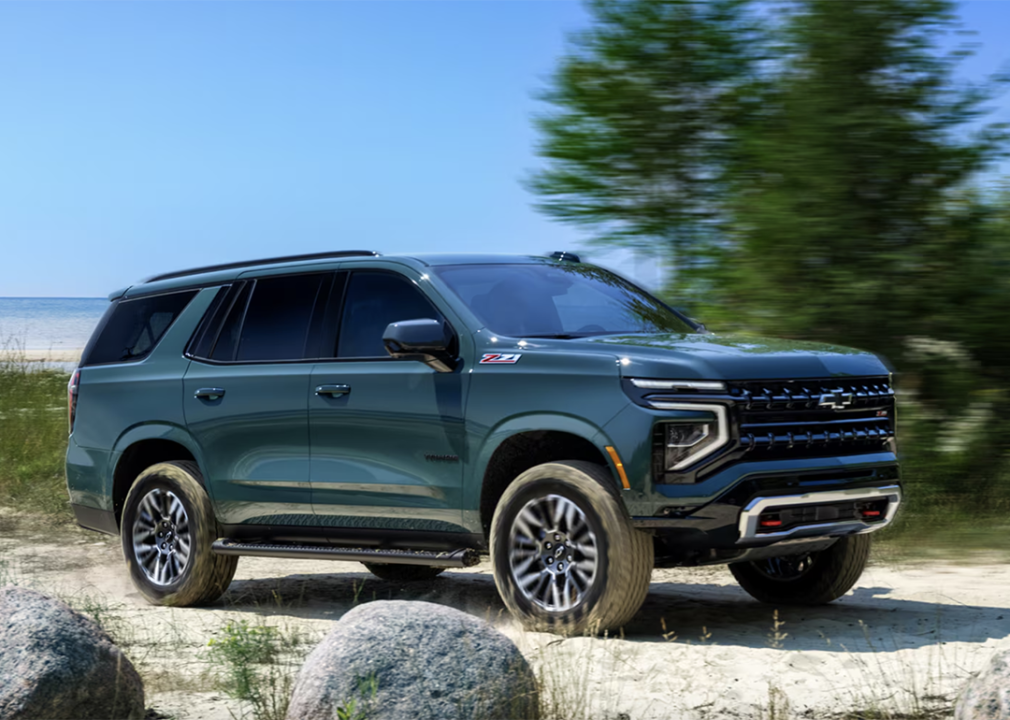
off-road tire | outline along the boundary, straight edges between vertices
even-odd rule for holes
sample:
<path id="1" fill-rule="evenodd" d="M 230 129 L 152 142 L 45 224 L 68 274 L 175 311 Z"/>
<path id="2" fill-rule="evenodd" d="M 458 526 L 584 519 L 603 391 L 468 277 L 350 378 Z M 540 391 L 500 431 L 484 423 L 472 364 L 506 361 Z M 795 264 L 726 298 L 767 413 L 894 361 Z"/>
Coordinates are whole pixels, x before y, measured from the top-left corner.
<path id="1" fill-rule="evenodd" d="M 363 563 L 366 569 L 375 576 L 383 580 L 393 582 L 410 582 L 432 580 L 442 573 L 446 568 L 417 565 Z"/>
<path id="2" fill-rule="evenodd" d="M 854 586 L 863 572 L 870 554 L 871 538 L 866 534 L 841 537 L 829 548 L 811 554 L 813 561 L 808 571 L 793 579 L 773 579 L 759 570 L 761 561 L 729 564 L 729 568 L 740 585 L 747 593 L 761 602 L 778 605 L 820 605 L 829 603 L 842 596 Z"/>
<path id="3" fill-rule="evenodd" d="M 152 465 L 138 475 L 128 494 L 124 505 L 120 532 L 124 554 L 133 582 L 149 602 L 159 605 L 180 606 L 198 606 L 213 602 L 226 591 L 235 573 L 238 557 L 214 554 L 210 548 L 219 535 L 219 529 L 210 500 L 202 484 L 202 475 L 196 463 L 188 461 L 173 461 Z M 132 535 L 136 514 L 142 498 L 156 488 L 172 492 L 181 502 L 189 518 L 191 547 L 190 559 L 174 583 L 161 586 L 150 581 L 141 568 L 134 552 Z"/>
<path id="4" fill-rule="evenodd" d="M 598 633 L 623 627 L 640 608 L 648 592 L 654 561 L 653 541 L 651 536 L 634 528 L 622 504 L 611 473 L 600 465 L 582 461 L 564 461 L 538 465 L 521 474 L 506 490 L 497 505 L 491 527 L 491 556 L 496 584 L 503 601 L 513 615 L 529 628 L 567 634 Z M 578 505 L 596 538 L 598 546 L 596 576 L 579 603 L 569 610 L 552 611 L 539 606 L 524 596 L 513 575 L 510 563 L 510 534 L 515 517 L 531 499 L 559 495 Z"/>

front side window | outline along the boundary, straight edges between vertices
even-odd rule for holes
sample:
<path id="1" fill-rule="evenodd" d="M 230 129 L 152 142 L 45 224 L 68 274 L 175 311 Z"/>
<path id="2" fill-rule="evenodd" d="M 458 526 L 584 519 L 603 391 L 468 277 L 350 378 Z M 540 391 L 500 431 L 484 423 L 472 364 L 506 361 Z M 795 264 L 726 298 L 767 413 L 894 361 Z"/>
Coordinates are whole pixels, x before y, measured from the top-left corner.
<path id="1" fill-rule="evenodd" d="M 442 316 L 415 286 L 405 278 L 391 273 L 359 271 L 351 275 L 346 292 L 337 346 L 337 358 L 388 358 L 381 336 L 390 323 L 408 320 L 429 318 L 441 320 Z"/>
<path id="2" fill-rule="evenodd" d="M 688 333 L 697 331 L 690 323 L 651 295 L 604 269 L 582 264 L 498 264 L 444 266 L 436 269 L 437 274 L 487 328 L 499 334 L 516 337 L 583 337 L 595 335 L 645 333 Z"/>
<path id="3" fill-rule="evenodd" d="M 198 292 L 186 291 L 156 296 L 122 300 L 115 307 L 100 334 L 82 362 L 82 366 L 141 360 L 151 352 L 178 316 Z"/>

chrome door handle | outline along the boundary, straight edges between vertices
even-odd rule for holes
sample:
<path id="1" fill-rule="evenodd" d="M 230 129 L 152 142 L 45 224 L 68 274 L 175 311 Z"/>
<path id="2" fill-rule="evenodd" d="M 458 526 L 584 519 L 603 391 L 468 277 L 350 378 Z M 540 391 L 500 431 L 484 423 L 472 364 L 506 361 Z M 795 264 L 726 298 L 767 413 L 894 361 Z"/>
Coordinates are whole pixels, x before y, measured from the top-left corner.
<path id="1" fill-rule="evenodd" d="M 221 388 L 200 388 L 195 391 L 194 397 L 198 399 L 217 400 L 224 396 L 225 390 Z"/>
<path id="2" fill-rule="evenodd" d="M 323 395 L 333 397 L 349 394 L 351 390 L 351 386 L 346 384 L 328 384 L 324 385 L 316 386 L 315 393 L 318 397 Z"/>

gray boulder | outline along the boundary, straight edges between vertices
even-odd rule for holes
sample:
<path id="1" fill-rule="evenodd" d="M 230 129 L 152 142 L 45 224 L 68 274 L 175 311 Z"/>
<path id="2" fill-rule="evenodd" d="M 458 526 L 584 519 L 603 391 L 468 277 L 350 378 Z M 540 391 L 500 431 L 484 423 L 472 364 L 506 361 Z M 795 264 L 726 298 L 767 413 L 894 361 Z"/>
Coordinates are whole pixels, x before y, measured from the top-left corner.
<path id="1" fill-rule="evenodd" d="M 145 711 L 143 683 L 132 664 L 99 626 L 64 603 L 34 591 L 15 587 L 0 588 L 0 720 L 126 719 L 143 718 Z"/>
<path id="2" fill-rule="evenodd" d="M 978 675 L 971 679 L 955 705 L 955 720 L 1010 720 L 1010 651 L 1003 651 L 995 655 L 987 666 Z"/>
<path id="3" fill-rule="evenodd" d="M 526 660 L 512 642 L 486 622 L 455 609 L 431 603 L 408 601 L 376 601 L 351 609 L 309 655 L 297 679 L 287 715 L 288 720 L 330 720 L 340 716 L 368 718 L 372 720 L 476 720 L 537 718 L 538 700 L 535 678 Z"/>

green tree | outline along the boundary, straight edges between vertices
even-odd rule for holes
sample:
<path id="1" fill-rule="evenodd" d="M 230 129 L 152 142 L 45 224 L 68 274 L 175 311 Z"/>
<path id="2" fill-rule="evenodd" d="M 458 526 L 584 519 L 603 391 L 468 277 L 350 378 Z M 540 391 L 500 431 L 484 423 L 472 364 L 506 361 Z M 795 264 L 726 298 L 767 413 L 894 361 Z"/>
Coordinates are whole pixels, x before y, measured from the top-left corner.
<path id="1" fill-rule="evenodd" d="M 595 0 L 588 4 L 596 23 L 577 37 L 542 98 L 553 107 L 537 120 L 546 167 L 528 182 L 544 213 L 591 230 L 594 240 L 651 251 L 675 268 L 667 294 L 677 300 L 708 304 L 710 324 L 848 343 L 898 356 L 905 338 L 941 326 L 925 309 L 941 295 L 920 292 L 937 279 L 929 258 L 950 256 L 950 245 L 978 235 L 955 228 L 948 216 L 952 196 L 1000 151 L 1006 136 L 997 126 L 969 134 L 963 129 L 981 114 L 986 88 L 956 86 L 951 74 L 963 52 L 941 53 L 938 46 L 955 23 L 950 0 L 797 0 L 757 6 L 745 0 Z"/>
<path id="2" fill-rule="evenodd" d="M 591 29 L 574 37 L 572 51 L 562 59 L 550 87 L 541 97 L 554 107 L 536 120 L 543 138 L 538 152 L 548 160 L 547 168 L 532 177 L 528 187 L 541 198 L 539 208 L 553 217 L 591 229 L 596 239 L 647 250 L 686 266 L 703 256 L 705 247 L 724 218 L 726 171 L 735 148 L 732 138 L 748 112 L 746 88 L 755 80 L 760 34 L 744 0 L 713 0 L 703 3 L 680 0 L 594 0 L 587 3 L 596 21 Z"/>
<path id="3" fill-rule="evenodd" d="M 981 87 L 956 87 L 951 74 L 961 54 L 943 54 L 937 49 L 943 33 L 953 27 L 952 3 L 945 0 L 864 0 L 860 2 L 805 0 L 793 3 L 782 27 L 782 54 L 764 96 L 760 117 L 747 128 L 733 180 L 734 230 L 722 277 L 733 313 L 748 325 L 765 330 L 868 347 L 898 358 L 906 336 L 933 334 L 952 313 L 935 305 L 959 279 L 937 262 L 956 261 L 958 252 L 971 253 L 980 234 L 963 226 L 980 218 L 951 212 L 953 196 L 998 153 L 1006 137 L 997 126 L 970 133 L 963 128 L 978 117 L 987 94 Z"/>

